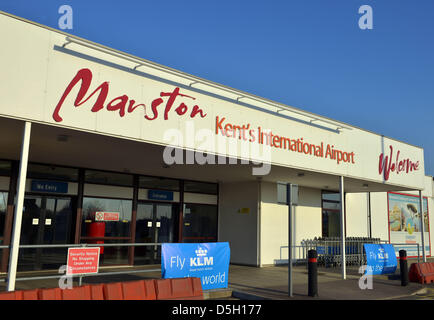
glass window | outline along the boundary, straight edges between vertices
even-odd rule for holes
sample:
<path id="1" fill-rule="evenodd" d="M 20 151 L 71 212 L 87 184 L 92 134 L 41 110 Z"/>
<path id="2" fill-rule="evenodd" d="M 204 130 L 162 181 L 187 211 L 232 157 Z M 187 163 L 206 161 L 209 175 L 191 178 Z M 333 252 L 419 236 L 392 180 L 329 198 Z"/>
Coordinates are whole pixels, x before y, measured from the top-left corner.
<path id="1" fill-rule="evenodd" d="M 340 211 L 340 203 L 332 202 L 323 201 L 323 209 L 327 209 L 336 210 Z"/>
<path id="2" fill-rule="evenodd" d="M 288 205 L 288 203 L 287 194 L 288 184 L 280 182 L 277 182 L 277 203 L 282 204 Z M 296 184 L 292 184 L 290 199 L 293 205 L 298 205 L 299 203 L 299 186 Z"/>
<path id="3" fill-rule="evenodd" d="M 218 186 L 218 184 L 212 183 L 197 182 L 189 181 L 185 181 L 184 184 L 184 191 L 187 192 L 196 193 L 217 194 Z"/>
<path id="4" fill-rule="evenodd" d="M 179 191 L 179 181 L 177 180 L 164 178 L 152 177 L 140 176 L 139 179 L 139 187 L 141 188 L 152 189 L 171 190 L 175 191 Z"/>
<path id="5" fill-rule="evenodd" d="M 115 173 L 109 172 L 89 170 L 85 170 L 85 182 L 89 183 L 104 184 L 123 186 L 133 186 L 133 176 L 128 174 Z"/>
<path id="6" fill-rule="evenodd" d="M 136 232 L 135 239 L 136 243 L 165 243 L 178 242 L 179 224 L 179 208 L 177 204 L 139 202 L 136 217 Z M 134 264 L 152 264 L 161 262 L 161 246 L 139 246 L 134 249 L 135 257 Z"/>
<path id="7" fill-rule="evenodd" d="M 82 237 L 128 237 L 130 234 L 130 228 L 132 212 L 132 201 L 129 200 L 98 198 L 84 197 L 83 202 L 82 233 Z M 109 213 L 107 214 L 100 214 L 96 215 L 96 212 Z"/>
<path id="8" fill-rule="evenodd" d="M 322 198 L 323 200 L 336 201 L 340 202 L 340 193 L 330 192 L 323 192 L 322 194 Z"/>
<path id="9" fill-rule="evenodd" d="M 3 237 L 4 227 L 5 219 L 7 208 L 8 193 L 6 192 L 0 192 L 0 237 Z M 0 242 L 3 243 L 3 241 Z"/>
<path id="10" fill-rule="evenodd" d="M 11 172 L 11 162 L 9 161 L 0 161 L 0 175 L 3 176 L 10 176 Z"/>
<path id="11" fill-rule="evenodd" d="M 332 192 L 322 192 L 322 235 L 324 237 L 340 237 L 340 193 Z"/>
<path id="12" fill-rule="evenodd" d="M 100 258 L 99 265 L 109 266 L 118 265 L 128 265 L 128 255 L 129 247 L 125 246 L 107 246 L 105 247 L 100 247 Z M 107 244 L 116 243 L 129 243 L 129 240 L 104 240 L 103 243 Z M 91 242 L 82 240 L 82 243 L 89 243 Z"/>
<path id="13" fill-rule="evenodd" d="M 78 169 L 62 167 L 53 166 L 36 164 L 28 164 L 28 172 L 27 174 L 28 178 L 35 179 L 60 180 L 67 181 L 78 181 Z"/>
<path id="14" fill-rule="evenodd" d="M 340 212 L 324 210 L 322 212 L 323 223 L 322 228 L 322 236 L 325 237 L 340 237 Z"/>
<path id="15" fill-rule="evenodd" d="M 183 221 L 183 230 L 182 234 L 183 238 L 183 242 L 209 242 L 217 240 L 217 206 L 212 205 L 196 204 L 184 204 Z"/>
<path id="16" fill-rule="evenodd" d="M 287 187 L 286 185 L 281 183 L 277 183 L 277 202 L 281 204 L 287 204 Z"/>

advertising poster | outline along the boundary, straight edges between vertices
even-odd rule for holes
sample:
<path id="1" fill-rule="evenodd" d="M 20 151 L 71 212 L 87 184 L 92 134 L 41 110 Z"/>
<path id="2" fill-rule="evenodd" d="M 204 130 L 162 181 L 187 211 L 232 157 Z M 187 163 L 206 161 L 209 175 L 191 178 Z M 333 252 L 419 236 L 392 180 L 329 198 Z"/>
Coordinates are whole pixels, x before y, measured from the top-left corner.
<path id="1" fill-rule="evenodd" d="M 161 259 L 162 275 L 162 279 L 173 278 L 196 277 L 201 278 L 202 287 L 204 290 L 221 288 L 227 288 L 228 284 L 228 276 L 230 257 L 230 250 L 229 243 L 225 242 L 219 242 L 215 243 L 166 243 L 162 244 L 162 255 Z"/>
<path id="2" fill-rule="evenodd" d="M 394 245 L 397 255 L 401 249 L 406 250 L 409 257 L 415 257 L 418 255 L 416 243 L 420 243 L 420 255 L 422 255 L 422 251 L 421 226 L 419 198 L 418 196 L 396 193 L 388 193 L 389 236 L 390 244 L 409 244 L 407 245 Z M 428 203 L 427 198 L 423 198 L 423 210 L 424 232 L 425 251 L 427 256 L 431 256 L 430 241 L 430 237 L 428 207 Z"/>

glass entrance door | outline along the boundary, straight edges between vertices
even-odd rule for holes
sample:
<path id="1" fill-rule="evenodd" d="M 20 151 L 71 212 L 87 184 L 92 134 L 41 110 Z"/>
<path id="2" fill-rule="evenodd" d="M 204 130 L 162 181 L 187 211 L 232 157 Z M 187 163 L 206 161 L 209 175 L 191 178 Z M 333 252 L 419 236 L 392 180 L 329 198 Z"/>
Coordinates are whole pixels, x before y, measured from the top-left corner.
<path id="1" fill-rule="evenodd" d="M 73 198 L 65 197 L 61 197 L 34 195 L 26 195 L 24 203 L 21 233 L 21 244 L 65 244 L 73 242 L 74 232 L 74 215 L 75 211 Z M 20 249 L 18 268 L 19 271 L 52 269 L 57 269 L 62 265 L 66 264 L 67 250 L 64 248 L 41 248 L 37 249 Z"/>
<path id="2" fill-rule="evenodd" d="M 178 205 L 169 203 L 148 203 L 142 202 L 138 204 L 136 220 L 136 234 L 135 243 L 163 243 L 178 242 Z M 139 246 L 134 249 L 135 255 L 134 264 L 157 264 L 161 263 L 161 246 Z"/>

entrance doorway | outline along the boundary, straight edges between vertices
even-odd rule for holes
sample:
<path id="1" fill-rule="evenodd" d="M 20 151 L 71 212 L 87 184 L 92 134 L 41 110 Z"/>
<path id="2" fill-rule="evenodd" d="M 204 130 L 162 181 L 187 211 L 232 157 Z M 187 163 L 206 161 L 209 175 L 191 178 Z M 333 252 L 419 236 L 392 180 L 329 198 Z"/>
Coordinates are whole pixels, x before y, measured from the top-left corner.
<path id="1" fill-rule="evenodd" d="M 178 242 L 179 204 L 165 203 L 138 202 L 138 206 L 136 220 L 136 232 L 135 243 L 165 243 Z M 161 259 L 161 246 L 139 246 L 135 248 L 135 253 L 134 264 L 151 264 L 160 263 Z"/>
<path id="2" fill-rule="evenodd" d="M 340 203 L 340 193 L 327 191 L 323 191 L 322 194 L 322 237 L 340 237 L 341 212 Z"/>
<path id="3" fill-rule="evenodd" d="M 76 200 L 71 197 L 63 197 L 40 195 L 26 195 L 24 202 L 21 233 L 21 244 L 64 244 L 73 243 L 74 238 L 75 222 L 75 211 Z M 20 249 L 18 268 L 19 271 L 28 271 L 46 269 L 55 269 L 66 264 L 67 250 L 64 248 L 40 248 L 36 249 Z"/>

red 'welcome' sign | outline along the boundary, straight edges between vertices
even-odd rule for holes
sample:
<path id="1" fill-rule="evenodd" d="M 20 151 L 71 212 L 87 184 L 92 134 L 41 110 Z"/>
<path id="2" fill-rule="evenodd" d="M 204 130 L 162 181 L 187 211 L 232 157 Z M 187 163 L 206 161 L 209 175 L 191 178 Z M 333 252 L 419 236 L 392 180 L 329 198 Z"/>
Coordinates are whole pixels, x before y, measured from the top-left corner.
<path id="1" fill-rule="evenodd" d="M 68 248 L 67 267 L 67 274 L 70 275 L 83 274 L 98 273 L 99 263 L 100 249 L 99 247 L 91 248 Z"/>

